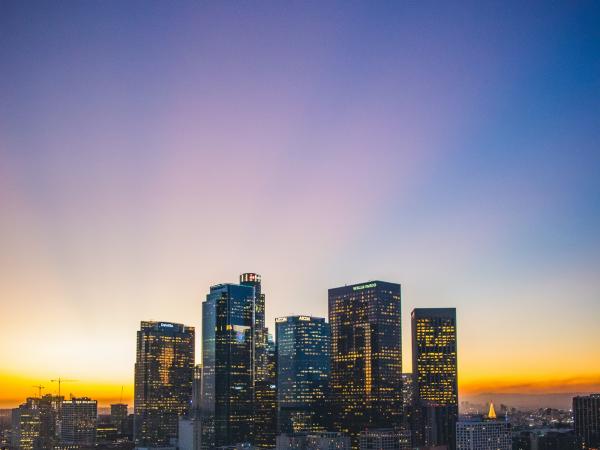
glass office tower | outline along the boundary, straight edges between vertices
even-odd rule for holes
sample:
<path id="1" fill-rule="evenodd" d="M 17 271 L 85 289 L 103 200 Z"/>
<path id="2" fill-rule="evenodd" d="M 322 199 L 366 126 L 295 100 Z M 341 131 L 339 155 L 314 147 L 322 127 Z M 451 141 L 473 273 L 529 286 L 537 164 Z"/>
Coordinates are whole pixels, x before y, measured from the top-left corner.
<path id="1" fill-rule="evenodd" d="M 277 365 L 277 377 L 278 433 L 290 434 L 302 431 L 325 431 L 327 427 L 326 401 L 330 368 L 330 328 L 325 319 L 307 316 L 291 316 L 276 319 Z"/>
<path id="2" fill-rule="evenodd" d="M 358 434 L 366 428 L 392 428 L 402 426 L 402 362 L 401 339 L 401 285 L 380 281 L 369 282 L 329 289 L 329 321 L 331 328 L 331 378 L 330 383 L 334 430 L 351 434 L 354 444 L 358 442 Z"/>
<path id="3" fill-rule="evenodd" d="M 137 348 L 135 368 L 134 419 L 134 431 L 135 441 L 138 446 L 166 446 L 171 438 L 177 437 L 179 416 L 187 414 L 192 398 L 192 387 L 194 368 L 194 328 L 177 323 L 165 322 L 143 321 L 137 335 Z"/>
<path id="4" fill-rule="evenodd" d="M 211 448 L 253 441 L 254 413 L 254 349 L 255 287 L 251 286 L 231 284 L 220 284 L 211 287 L 210 291 L 202 305 L 203 323 L 202 349 L 203 383 L 202 394 L 202 448 Z"/>
<path id="5" fill-rule="evenodd" d="M 254 320 L 253 325 L 254 335 L 253 348 L 254 406 L 254 444 L 260 448 L 272 448 L 275 444 L 276 409 L 275 405 L 276 387 L 274 381 L 275 374 L 273 364 L 274 353 L 269 348 L 269 333 L 265 323 L 265 295 L 262 291 L 261 275 L 255 273 L 242 273 L 240 277 L 240 285 L 254 287 Z"/>
<path id="6" fill-rule="evenodd" d="M 457 362 L 456 308 L 419 308 L 413 310 L 411 318 L 412 322 L 412 347 L 414 386 L 415 418 L 414 432 L 417 445 L 427 446 L 448 445 L 449 449 L 454 449 L 456 445 L 455 432 L 458 415 Z"/>

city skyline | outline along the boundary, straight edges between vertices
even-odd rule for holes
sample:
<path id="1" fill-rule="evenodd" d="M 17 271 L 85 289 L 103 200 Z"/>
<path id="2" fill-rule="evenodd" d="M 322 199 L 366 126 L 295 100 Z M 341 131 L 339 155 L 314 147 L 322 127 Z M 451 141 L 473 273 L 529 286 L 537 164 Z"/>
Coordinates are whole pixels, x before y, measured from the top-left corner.
<path id="1" fill-rule="evenodd" d="M 293 5 L 117 3 L 68 3 L 31 5 L 8 1 L 0 3 L 0 224 L 0 316 L 6 318 L 0 331 L 0 408 L 17 407 L 42 384 L 44 393 L 57 393 L 56 378 L 79 380 L 62 385 L 62 394 L 92 397 L 102 406 L 121 400 L 132 405 L 135 337 L 141 321 L 158 320 L 202 328 L 202 302 L 209 287 L 249 271 L 262 274 L 266 303 L 266 325 L 274 335 L 274 318 L 298 315 L 327 317 L 327 290 L 377 278 L 402 285 L 402 368 L 411 371 L 410 314 L 414 308 L 457 308 L 459 399 L 489 393 L 540 394 L 600 392 L 600 301 L 599 123 L 600 111 L 600 7 L 590 2 L 553 4 L 357 4 Z M 200 333 L 196 334 L 195 359 L 201 361 Z"/>

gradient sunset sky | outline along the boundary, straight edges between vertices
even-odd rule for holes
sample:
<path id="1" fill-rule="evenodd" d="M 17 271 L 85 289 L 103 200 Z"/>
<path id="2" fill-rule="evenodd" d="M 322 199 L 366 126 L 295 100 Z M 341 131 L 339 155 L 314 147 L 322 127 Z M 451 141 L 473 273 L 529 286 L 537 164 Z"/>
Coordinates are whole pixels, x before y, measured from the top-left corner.
<path id="1" fill-rule="evenodd" d="M 416 307 L 456 306 L 458 315 L 459 379 L 462 397 L 482 392 L 583 392 L 600 390 L 600 2 L 119 2 L 4 2 L 0 4 L 0 407 L 17 406 L 39 383 L 56 392 L 49 380 L 60 376 L 80 381 L 63 386 L 63 393 L 86 394 L 105 402 L 118 399 L 122 384 L 131 403 L 136 331 L 141 320 L 178 321 L 197 328 L 196 358 L 200 360 L 201 303 L 211 284 L 236 281 L 242 271 L 262 273 L 269 323 L 286 314 L 327 315 L 327 288 L 379 278 L 403 284 L 404 370 L 410 371 L 410 311 Z"/>

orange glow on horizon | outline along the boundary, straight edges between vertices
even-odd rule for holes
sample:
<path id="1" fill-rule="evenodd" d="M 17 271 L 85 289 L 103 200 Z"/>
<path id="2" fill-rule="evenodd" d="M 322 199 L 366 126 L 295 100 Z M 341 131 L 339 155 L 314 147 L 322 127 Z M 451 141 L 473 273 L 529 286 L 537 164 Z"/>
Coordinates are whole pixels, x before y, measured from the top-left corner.
<path id="1" fill-rule="evenodd" d="M 575 393 L 600 392 L 600 373 L 596 374 L 578 376 L 567 378 L 541 378 L 523 375 L 514 375 L 513 377 L 497 376 L 493 374 L 467 378 L 461 382 L 459 377 L 459 392 L 461 397 L 487 393 L 538 394 Z M 132 383 L 121 383 L 98 380 L 81 380 L 76 382 L 63 384 L 61 390 L 66 399 L 71 394 L 75 396 L 88 396 L 98 401 L 100 407 L 106 407 L 113 403 L 123 402 L 133 408 L 133 395 L 134 387 Z M 45 388 L 41 394 L 57 394 L 57 385 L 40 379 L 4 373 L 0 375 L 2 382 L 2 387 L 0 391 L 0 408 L 10 408 L 18 406 L 28 397 L 37 396 L 37 390 L 34 386 L 41 383 Z M 121 401 L 121 386 L 123 386 L 123 396 Z"/>

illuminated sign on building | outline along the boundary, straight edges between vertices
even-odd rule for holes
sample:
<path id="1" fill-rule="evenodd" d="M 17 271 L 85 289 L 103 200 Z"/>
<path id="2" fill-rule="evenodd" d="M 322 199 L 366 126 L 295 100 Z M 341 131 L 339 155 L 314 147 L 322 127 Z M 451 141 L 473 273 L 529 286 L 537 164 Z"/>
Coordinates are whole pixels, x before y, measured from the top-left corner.
<path id="1" fill-rule="evenodd" d="M 165 327 L 172 328 L 175 326 L 171 323 L 165 323 L 161 322 L 160 325 L 160 327 Z"/>
<path id="2" fill-rule="evenodd" d="M 241 282 L 260 282 L 261 278 L 259 274 L 251 273 L 245 273 L 240 276 Z"/>
<path id="3" fill-rule="evenodd" d="M 367 289 L 376 287 L 378 285 L 375 283 L 370 283 L 361 285 L 355 286 L 353 286 L 353 290 L 355 291 Z"/>
<path id="4" fill-rule="evenodd" d="M 309 321 L 312 319 L 308 316 L 299 316 L 299 320 L 302 321 Z"/>
<path id="5" fill-rule="evenodd" d="M 275 321 L 276 323 L 287 322 L 287 318 L 283 317 L 284 318 L 276 318 Z"/>

